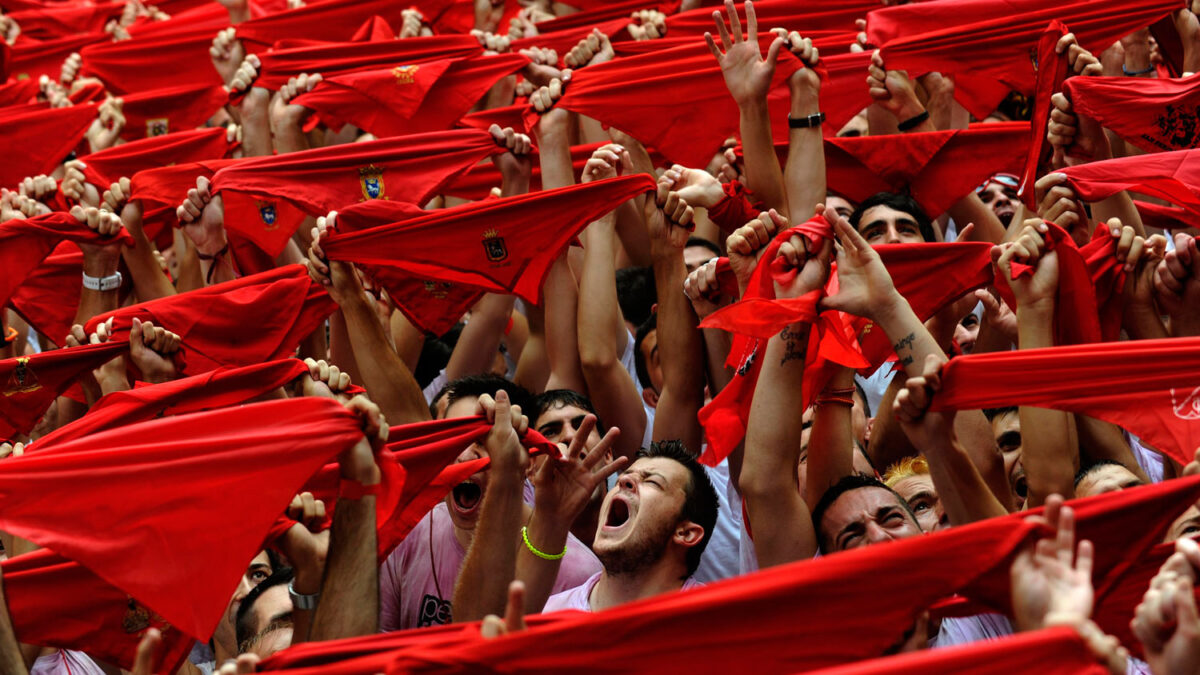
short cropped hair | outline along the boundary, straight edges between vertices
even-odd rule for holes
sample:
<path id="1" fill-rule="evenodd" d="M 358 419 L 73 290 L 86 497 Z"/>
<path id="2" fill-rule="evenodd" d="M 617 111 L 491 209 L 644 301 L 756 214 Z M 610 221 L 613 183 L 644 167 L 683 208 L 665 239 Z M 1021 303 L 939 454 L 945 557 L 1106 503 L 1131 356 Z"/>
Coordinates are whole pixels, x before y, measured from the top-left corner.
<path id="1" fill-rule="evenodd" d="M 651 331 L 656 331 L 657 325 L 656 314 L 651 314 L 649 318 L 638 327 L 635 336 L 634 352 L 635 362 L 635 369 L 638 377 L 639 383 L 643 389 L 653 389 L 653 384 L 649 372 L 646 358 L 642 351 L 642 346 L 644 339 L 648 336 Z"/>
<path id="2" fill-rule="evenodd" d="M 919 228 L 922 238 L 927 242 L 936 242 L 937 238 L 930 218 L 919 204 L 909 195 L 885 192 L 881 192 L 873 195 L 862 202 L 855 208 L 848 219 L 851 226 L 857 231 L 863 214 L 868 210 L 876 206 L 885 206 L 908 214 L 913 217 Z"/>
<path id="3" fill-rule="evenodd" d="M 909 516 L 914 524 L 918 522 L 915 515 L 911 510 L 906 501 L 888 485 L 874 477 L 861 474 L 851 474 L 844 477 L 826 491 L 817 503 L 812 512 L 813 523 L 817 533 L 821 549 L 825 551 L 824 538 L 821 525 L 825 513 L 843 494 L 857 489 L 870 488 L 879 488 L 887 491 L 894 495 L 898 503 Z"/>
<path id="4" fill-rule="evenodd" d="M 536 425 L 537 420 L 545 413 L 556 408 L 569 405 L 577 407 L 596 416 L 596 429 L 603 434 L 607 429 L 590 399 L 585 395 L 570 389 L 555 389 L 546 391 L 533 397 L 528 415 L 531 425 Z"/>
<path id="5" fill-rule="evenodd" d="M 689 483 L 685 488 L 685 501 L 680 518 L 695 523 L 704 528 L 704 534 L 700 543 L 690 549 L 687 554 L 687 576 L 691 576 L 699 566 L 702 555 L 712 537 L 718 516 L 719 506 L 719 499 L 715 489 L 704 467 L 680 440 L 653 441 L 648 449 L 640 450 L 637 454 L 637 458 L 664 458 L 673 460 L 681 464 L 688 470 L 690 477 Z"/>
<path id="6" fill-rule="evenodd" d="M 983 409 L 983 412 L 987 420 L 991 422 L 997 417 L 1008 414 L 1017 413 L 1019 408 L 1015 406 L 1009 406 L 1007 407 L 993 408 Z"/>
<path id="7" fill-rule="evenodd" d="M 508 395 L 512 404 L 520 406 L 523 411 L 528 411 L 533 399 L 532 394 L 523 387 L 503 377 L 489 374 L 462 376 L 446 386 L 447 407 L 464 398 L 477 398 L 485 394 L 494 397 L 497 391 L 504 390 Z"/>
<path id="8" fill-rule="evenodd" d="M 244 651 L 243 646 L 256 636 L 249 618 L 253 605 L 263 593 L 273 587 L 291 582 L 294 577 L 294 570 L 289 567 L 282 567 L 274 570 L 269 576 L 248 592 L 239 605 L 235 620 L 235 634 L 239 651 Z"/>

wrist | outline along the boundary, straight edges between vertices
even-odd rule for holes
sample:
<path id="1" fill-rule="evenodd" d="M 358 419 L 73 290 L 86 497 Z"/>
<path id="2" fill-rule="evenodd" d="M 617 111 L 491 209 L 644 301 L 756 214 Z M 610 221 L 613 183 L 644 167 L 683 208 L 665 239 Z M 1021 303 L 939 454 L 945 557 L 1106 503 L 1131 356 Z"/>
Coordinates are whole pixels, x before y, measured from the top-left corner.
<path id="1" fill-rule="evenodd" d="M 101 278 L 114 275 L 117 271 L 120 258 L 119 250 L 106 248 L 93 251 L 84 256 L 83 273 L 91 277 Z"/>
<path id="2" fill-rule="evenodd" d="M 566 543 L 572 519 L 567 519 L 560 509 L 554 508 L 545 508 L 540 505 L 535 505 L 534 511 L 527 525 L 527 536 L 531 544 L 540 551 L 551 553 L 557 553 L 562 551 Z"/>
<path id="3" fill-rule="evenodd" d="M 882 302 L 874 304 L 875 309 L 869 310 L 870 316 L 866 317 L 875 323 L 886 332 L 889 337 L 893 335 L 894 329 L 898 327 L 903 328 L 902 324 L 908 315 L 916 317 L 907 302 L 901 294 L 893 288 Z"/>
<path id="4" fill-rule="evenodd" d="M 754 96 L 738 102 L 739 111 L 743 115 L 768 115 L 768 105 L 765 97 Z"/>

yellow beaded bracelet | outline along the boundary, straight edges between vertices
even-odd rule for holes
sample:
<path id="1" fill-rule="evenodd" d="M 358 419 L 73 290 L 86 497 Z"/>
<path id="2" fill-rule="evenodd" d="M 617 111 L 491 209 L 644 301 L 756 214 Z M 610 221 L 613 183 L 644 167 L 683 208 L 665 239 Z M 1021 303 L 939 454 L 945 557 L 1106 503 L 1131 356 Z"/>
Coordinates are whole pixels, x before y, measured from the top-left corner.
<path id="1" fill-rule="evenodd" d="M 540 558 L 551 561 L 561 560 L 567 554 L 567 547 L 565 544 L 563 551 L 556 555 L 544 553 L 535 547 L 531 542 L 528 536 L 528 532 L 527 527 L 523 526 L 521 532 L 524 543 L 527 548 L 531 553 Z"/>

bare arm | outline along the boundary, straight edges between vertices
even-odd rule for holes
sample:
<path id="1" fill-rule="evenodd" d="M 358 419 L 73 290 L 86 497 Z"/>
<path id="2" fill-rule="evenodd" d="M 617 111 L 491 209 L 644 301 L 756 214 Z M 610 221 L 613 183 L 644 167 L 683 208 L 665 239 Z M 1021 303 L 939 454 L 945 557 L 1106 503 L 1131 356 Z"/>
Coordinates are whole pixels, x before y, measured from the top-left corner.
<path id="1" fill-rule="evenodd" d="M 16 638 L 4 593 L 2 575 L 0 575 L 0 672 L 9 673 L 13 675 L 27 675 L 28 671 Z"/>
<path id="2" fill-rule="evenodd" d="M 853 473 L 853 459 L 854 445 L 851 417 L 851 410 L 850 395 L 831 393 L 838 390 L 854 390 L 854 371 L 849 368 L 841 368 L 818 397 L 808 444 L 806 480 L 806 500 L 809 510 L 813 509 L 826 490 L 835 484 L 843 477 Z"/>
<path id="3" fill-rule="evenodd" d="M 793 222 L 803 222 L 811 216 L 817 204 L 824 203 L 827 188 L 823 139 L 820 125 L 803 128 L 789 128 L 789 150 L 784 173 L 789 219 Z M 786 35 L 786 46 L 807 66 L 796 71 L 789 80 L 791 99 L 790 119 L 803 120 L 820 112 L 819 96 L 820 80 L 812 68 L 819 59 L 819 52 L 810 39 L 802 38 L 796 32 Z"/>
<path id="4" fill-rule="evenodd" d="M 130 273 L 138 300 L 143 302 L 175 294 L 176 290 L 164 273 L 154 253 L 153 245 L 145 235 L 142 225 L 143 209 L 140 201 L 131 201 L 118 211 L 125 228 L 134 238 L 134 247 L 122 247 L 122 257 Z M 114 183 L 106 195 L 121 191 L 120 197 L 114 196 L 115 205 L 124 202 L 124 196 L 128 194 L 128 179 L 123 179 L 118 183 Z"/>

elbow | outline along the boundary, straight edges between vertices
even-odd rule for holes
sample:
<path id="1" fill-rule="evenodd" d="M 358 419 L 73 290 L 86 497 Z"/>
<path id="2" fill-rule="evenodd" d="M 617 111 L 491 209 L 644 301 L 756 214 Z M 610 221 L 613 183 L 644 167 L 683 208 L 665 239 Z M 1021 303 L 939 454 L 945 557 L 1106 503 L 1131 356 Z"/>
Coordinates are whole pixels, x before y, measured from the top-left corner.
<path id="1" fill-rule="evenodd" d="M 581 339 L 579 351 L 580 364 L 585 375 L 603 373 L 620 366 L 614 350 L 588 348 Z"/>

